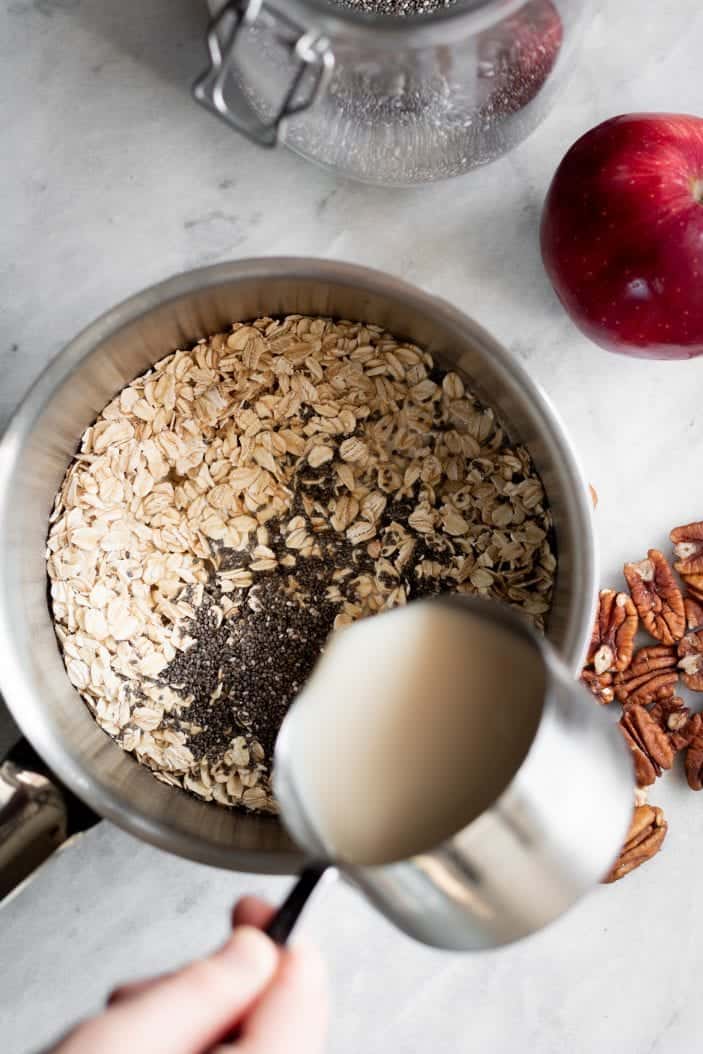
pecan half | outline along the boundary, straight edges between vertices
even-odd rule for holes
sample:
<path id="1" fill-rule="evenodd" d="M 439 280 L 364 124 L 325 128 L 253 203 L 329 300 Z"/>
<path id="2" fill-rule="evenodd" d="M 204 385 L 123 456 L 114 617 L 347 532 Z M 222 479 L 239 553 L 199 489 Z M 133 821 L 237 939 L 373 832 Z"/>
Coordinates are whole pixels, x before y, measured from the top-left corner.
<path id="1" fill-rule="evenodd" d="M 657 550 L 651 548 L 648 552 L 648 558 L 638 563 L 629 563 L 624 566 L 624 573 L 635 605 L 645 629 L 656 639 L 665 644 L 673 644 L 682 637 L 686 630 L 683 597 L 672 570 L 663 554 Z"/>
<path id="2" fill-rule="evenodd" d="M 659 851 L 667 833 L 668 826 L 661 808 L 648 805 L 642 805 L 635 808 L 626 841 L 615 864 L 607 876 L 602 880 L 606 883 L 611 883 L 620 879 L 653 857 Z"/>
<path id="3" fill-rule="evenodd" d="M 699 726 L 696 734 L 690 744 L 687 751 L 685 761 L 685 769 L 688 784 L 691 789 L 697 791 L 703 789 L 703 720 Z"/>
<path id="4" fill-rule="evenodd" d="M 688 630 L 694 630 L 703 627 L 703 604 L 696 598 L 687 595 L 684 599 L 684 604 L 686 617 L 686 621 Z"/>
<path id="5" fill-rule="evenodd" d="M 669 740 L 674 751 L 679 751 L 689 746 L 697 734 L 703 721 L 699 713 L 691 714 L 690 708 L 686 707 L 680 697 L 676 696 L 670 699 L 658 701 L 649 712 L 650 716 L 668 736 Z"/>
<path id="6" fill-rule="evenodd" d="M 678 666 L 682 673 L 682 680 L 686 687 L 693 691 L 699 692 L 703 691 L 703 629 L 695 632 L 688 632 L 679 643 L 678 648 L 679 661 Z"/>
<path id="7" fill-rule="evenodd" d="M 683 574 L 682 577 L 686 585 L 689 596 L 698 601 L 703 603 L 703 574 L 697 574 L 689 575 Z"/>
<path id="8" fill-rule="evenodd" d="M 626 669 L 633 657 L 634 641 L 638 626 L 638 615 L 631 597 L 624 593 L 618 593 L 613 590 L 601 590 L 599 598 L 599 602 L 586 664 L 592 665 L 597 675 Z"/>
<path id="9" fill-rule="evenodd" d="M 635 654 L 629 668 L 624 672 L 616 674 L 614 681 L 615 697 L 626 707 L 633 705 L 646 705 L 674 696 L 678 681 L 676 649 L 672 646 L 658 645 L 642 647 Z"/>
<path id="10" fill-rule="evenodd" d="M 601 705 L 608 705 L 613 702 L 615 696 L 613 686 L 613 676 L 610 672 L 599 675 L 592 670 L 584 669 L 581 676 L 581 680 Z"/>
<path id="11" fill-rule="evenodd" d="M 674 528 L 670 533 L 670 539 L 673 544 L 674 553 L 677 559 L 673 566 L 681 575 L 695 575 L 703 573 L 703 522 L 700 521 Z"/>
<path id="12" fill-rule="evenodd" d="M 674 750 L 667 734 L 643 706 L 631 706 L 621 719 L 620 725 L 623 736 L 632 753 L 637 785 L 641 787 L 650 785 L 663 771 L 671 768 L 675 754 Z"/>

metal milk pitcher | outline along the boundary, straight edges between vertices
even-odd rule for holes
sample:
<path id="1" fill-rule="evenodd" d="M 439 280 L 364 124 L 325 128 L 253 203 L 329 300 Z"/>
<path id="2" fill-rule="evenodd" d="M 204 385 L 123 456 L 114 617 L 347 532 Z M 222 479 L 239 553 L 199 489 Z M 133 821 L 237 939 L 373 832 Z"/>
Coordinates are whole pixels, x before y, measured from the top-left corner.
<path id="1" fill-rule="evenodd" d="M 275 787 L 284 824 L 313 864 L 306 870 L 270 929 L 274 939 L 284 940 L 318 878 L 332 864 L 402 931 L 426 944 L 445 949 L 474 950 L 497 947 L 534 933 L 565 912 L 605 875 L 622 846 L 634 806 L 632 765 L 617 729 L 565 667 L 549 643 L 533 631 L 524 618 L 501 604 L 475 597 L 453 596 L 415 603 L 450 604 L 530 643 L 543 667 L 545 688 L 541 713 L 530 748 L 502 794 L 472 822 L 445 841 L 407 860 L 376 867 L 359 867 L 331 859 L 312 815 L 308 812 L 293 777 L 290 753 L 291 731 L 305 703 L 304 696 L 294 704 L 284 722 L 276 748 Z"/>

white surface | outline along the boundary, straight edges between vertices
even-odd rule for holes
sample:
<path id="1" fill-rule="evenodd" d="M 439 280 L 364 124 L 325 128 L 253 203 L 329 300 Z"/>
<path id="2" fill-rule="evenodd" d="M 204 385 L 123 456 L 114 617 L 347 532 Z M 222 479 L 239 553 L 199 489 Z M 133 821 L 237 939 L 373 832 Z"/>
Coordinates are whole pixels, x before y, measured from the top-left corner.
<path id="1" fill-rule="evenodd" d="M 668 526 L 703 516 L 701 397 L 703 363 L 650 364 L 611 357 L 588 344 L 572 329 L 546 284 L 539 262 L 536 227 L 548 180 L 566 147 L 585 129 L 614 112 L 648 108 L 695 112 L 701 105 L 700 62 L 703 16 L 698 0 L 642 5 L 641 0 L 604 0 L 588 35 L 583 59 L 557 110 L 527 144 L 494 166 L 454 183 L 411 192 L 385 192 L 341 183 L 286 154 L 264 154 L 228 133 L 189 101 L 187 86 L 201 64 L 202 13 L 198 0 L 7 0 L 0 15 L 0 142 L 5 161 L 0 239 L 0 355 L 2 416 L 53 353 L 95 315 L 144 285 L 190 266 L 247 254 L 295 252 L 356 260 L 390 270 L 447 297 L 472 314 L 525 361 L 562 413 L 600 498 L 597 522 L 603 553 L 603 583 L 614 582 L 623 559 L 641 557 L 649 544 L 664 544 Z M 599 889 L 569 917 L 519 948 L 475 957 L 453 957 L 427 951 L 394 932 L 349 891 L 333 887 L 310 908 L 306 929 L 323 944 L 334 973 L 335 1011 L 330 1054 L 419 1054 L 423 1051 L 560 1054 L 677 1054 L 699 1048 L 698 994 L 703 930 L 698 889 L 703 856 L 703 796 L 689 793 L 677 774 L 654 791 L 654 800 L 667 808 L 672 828 L 662 857 L 615 887 Z M 227 906 L 244 889 L 280 895 L 284 882 L 224 874 L 169 858 L 103 824 L 56 859 L 0 913 L 3 978 L 0 987 L 1 1047 L 6 1054 L 25 1054 L 100 1002 L 113 983 L 199 953 L 224 932 Z"/>

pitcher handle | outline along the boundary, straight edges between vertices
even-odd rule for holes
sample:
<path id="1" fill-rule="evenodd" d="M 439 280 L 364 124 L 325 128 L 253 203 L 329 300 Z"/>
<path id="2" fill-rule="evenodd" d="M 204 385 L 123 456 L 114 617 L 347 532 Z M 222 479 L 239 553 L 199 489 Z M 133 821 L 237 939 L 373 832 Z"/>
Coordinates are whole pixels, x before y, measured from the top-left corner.
<path id="1" fill-rule="evenodd" d="M 209 25 L 207 38 L 211 66 L 195 81 L 192 91 L 196 101 L 240 133 L 262 147 L 272 148 L 279 142 L 285 120 L 310 108 L 320 95 L 334 67 L 334 56 L 328 39 L 314 30 L 306 30 L 278 11 L 265 0 L 228 0 Z M 269 120 L 262 120 L 254 111 L 241 88 L 234 86 L 237 96 L 251 114 L 249 120 L 233 112 L 225 96 L 227 82 L 236 65 L 236 46 L 241 30 L 259 21 L 274 31 L 279 43 L 283 44 L 297 62 L 297 67 L 280 103 Z M 306 78 L 309 82 L 304 93 L 300 91 Z"/>

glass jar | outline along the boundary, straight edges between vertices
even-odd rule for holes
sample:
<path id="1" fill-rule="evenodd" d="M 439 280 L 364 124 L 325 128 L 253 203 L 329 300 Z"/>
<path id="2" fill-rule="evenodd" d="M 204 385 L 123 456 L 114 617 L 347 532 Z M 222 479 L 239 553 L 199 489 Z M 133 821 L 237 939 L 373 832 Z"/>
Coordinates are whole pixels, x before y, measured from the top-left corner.
<path id="1" fill-rule="evenodd" d="M 282 142 L 301 155 L 355 179 L 378 184 L 413 185 L 458 175 L 500 157 L 526 137 L 546 114 L 571 66 L 585 16 L 591 9 L 591 0 L 460 0 L 453 6 L 427 16 L 374 16 L 337 6 L 333 0 L 228 0 L 208 0 L 214 16 L 208 37 L 212 65 L 193 87 L 196 98 L 233 127 L 265 147 Z"/>

